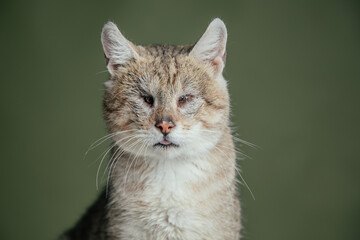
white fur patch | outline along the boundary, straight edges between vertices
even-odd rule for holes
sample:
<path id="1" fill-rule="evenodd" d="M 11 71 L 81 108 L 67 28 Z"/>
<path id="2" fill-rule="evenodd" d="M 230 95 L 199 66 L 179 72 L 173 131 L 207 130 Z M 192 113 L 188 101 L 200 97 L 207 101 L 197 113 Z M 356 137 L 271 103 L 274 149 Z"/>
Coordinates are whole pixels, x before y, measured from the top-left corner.
<path id="1" fill-rule="evenodd" d="M 106 90 L 109 90 L 113 87 L 114 83 L 112 80 L 109 80 L 104 83 Z"/>

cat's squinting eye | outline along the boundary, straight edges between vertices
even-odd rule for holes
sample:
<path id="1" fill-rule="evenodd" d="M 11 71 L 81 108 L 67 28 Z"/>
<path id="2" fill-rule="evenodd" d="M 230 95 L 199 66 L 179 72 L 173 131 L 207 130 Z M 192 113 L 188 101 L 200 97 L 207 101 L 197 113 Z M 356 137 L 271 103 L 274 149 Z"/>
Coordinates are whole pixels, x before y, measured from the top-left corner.
<path id="1" fill-rule="evenodd" d="M 187 94 L 189 95 L 184 95 L 179 97 L 177 103 L 178 106 L 181 107 L 182 107 L 187 103 L 192 101 L 194 97 L 193 95 Z"/>
<path id="2" fill-rule="evenodd" d="M 143 96 L 143 98 L 144 102 L 150 105 L 151 106 L 153 106 L 154 100 L 152 96 Z"/>

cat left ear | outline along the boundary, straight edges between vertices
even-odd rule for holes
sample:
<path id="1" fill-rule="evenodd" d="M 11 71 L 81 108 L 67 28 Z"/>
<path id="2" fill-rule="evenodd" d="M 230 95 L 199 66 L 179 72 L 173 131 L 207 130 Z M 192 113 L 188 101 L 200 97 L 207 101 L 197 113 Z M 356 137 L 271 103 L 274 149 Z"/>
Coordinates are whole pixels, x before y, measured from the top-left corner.
<path id="1" fill-rule="evenodd" d="M 132 59 L 138 58 L 139 56 L 135 49 L 135 45 L 126 39 L 121 33 L 117 27 L 113 22 L 109 22 L 104 25 L 101 35 L 101 39 L 104 51 L 106 62 L 107 67 L 110 74 L 113 76 L 118 66 L 125 64 Z"/>
<path id="2" fill-rule="evenodd" d="M 209 25 L 205 32 L 200 39 L 195 45 L 189 55 L 195 57 L 202 61 L 211 63 L 214 68 L 214 73 L 216 74 L 221 73 L 225 65 L 226 53 L 227 30 L 224 22 L 220 19 L 216 17 Z"/>

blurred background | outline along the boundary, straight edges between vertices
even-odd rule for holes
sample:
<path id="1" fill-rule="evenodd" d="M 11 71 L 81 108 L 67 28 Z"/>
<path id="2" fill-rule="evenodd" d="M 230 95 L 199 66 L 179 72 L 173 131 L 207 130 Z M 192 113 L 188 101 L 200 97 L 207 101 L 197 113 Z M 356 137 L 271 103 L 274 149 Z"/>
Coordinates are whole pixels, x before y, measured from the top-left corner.
<path id="1" fill-rule="evenodd" d="M 308 0 L 296 1 L 275 0 L 271 1 L 172 1 L 60 1 L 20 1 L 0 2 L 1 104 L 0 211 L 0 239 L 53 239 L 76 222 L 101 191 L 96 189 L 95 181 L 100 155 L 110 145 L 106 142 L 83 158 L 90 144 L 106 134 L 101 108 L 104 82 L 108 77 L 99 36 L 103 25 L 108 19 L 116 22 L 124 35 L 133 42 L 144 45 L 153 43 L 192 44 L 199 38 L 213 18 L 220 17 L 226 23 L 229 33 L 225 76 L 229 81 L 233 113 L 232 119 L 239 137 L 260 146 L 258 150 L 245 146 L 239 146 L 250 158 L 239 161 L 243 175 L 255 196 L 255 201 L 246 187 L 240 186 L 243 211 L 245 240 L 314 239 L 360 239 L 360 143 L 359 139 L 360 107 L 360 1 L 341 0 L 315 1 Z"/>

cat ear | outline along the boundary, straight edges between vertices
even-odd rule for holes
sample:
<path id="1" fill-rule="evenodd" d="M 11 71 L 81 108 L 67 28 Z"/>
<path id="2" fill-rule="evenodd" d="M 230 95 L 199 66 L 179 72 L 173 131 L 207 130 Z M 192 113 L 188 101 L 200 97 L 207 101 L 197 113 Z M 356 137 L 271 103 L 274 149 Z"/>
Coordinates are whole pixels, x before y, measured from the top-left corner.
<path id="1" fill-rule="evenodd" d="M 110 74 L 113 75 L 118 66 L 125 64 L 132 59 L 140 57 L 136 51 L 134 44 L 127 40 L 121 33 L 115 24 L 111 22 L 107 22 L 103 27 L 101 35 L 101 39 L 104 51 L 106 62 L 107 67 Z"/>
<path id="2" fill-rule="evenodd" d="M 214 68 L 214 74 L 221 73 L 225 65 L 226 50 L 227 32 L 226 26 L 222 20 L 216 17 L 209 25 L 205 32 L 200 39 L 195 45 L 190 53 L 190 56 L 194 56 L 202 61 L 211 63 Z"/>

